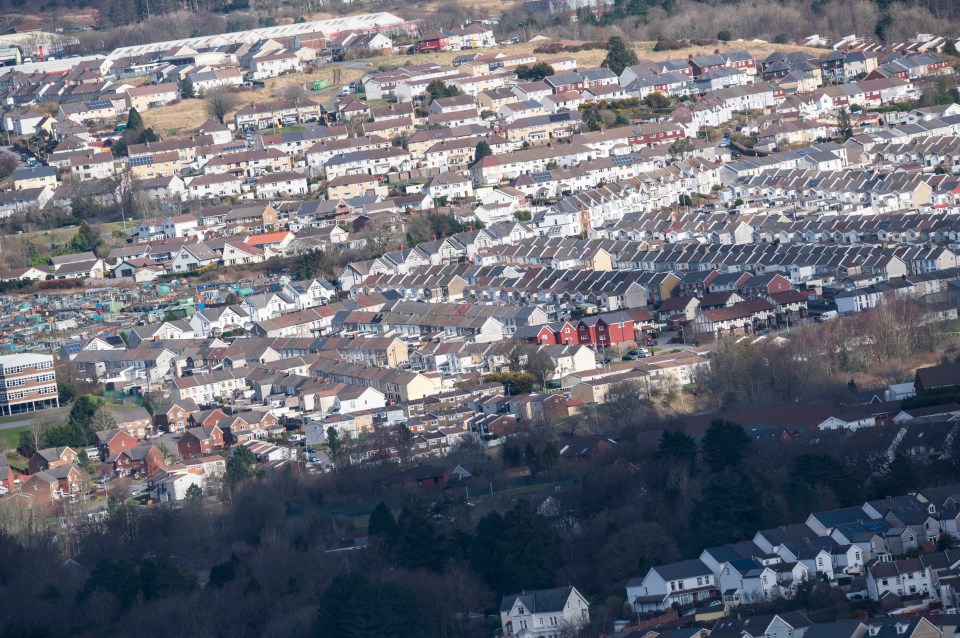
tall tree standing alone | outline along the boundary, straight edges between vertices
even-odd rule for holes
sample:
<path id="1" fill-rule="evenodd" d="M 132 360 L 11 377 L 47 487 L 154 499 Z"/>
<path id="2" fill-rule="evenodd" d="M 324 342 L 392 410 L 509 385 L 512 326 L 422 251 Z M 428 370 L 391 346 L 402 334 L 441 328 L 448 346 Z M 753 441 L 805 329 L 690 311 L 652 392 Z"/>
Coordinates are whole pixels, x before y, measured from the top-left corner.
<path id="1" fill-rule="evenodd" d="M 188 76 L 181 83 L 180 90 L 180 94 L 182 99 L 190 99 L 195 97 L 196 93 L 195 88 L 192 81 Z"/>
<path id="2" fill-rule="evenodd" d="M 135 131 L 141 130 L 145 127 L 141 116 L 136 108 L 131 108 L 128 114 L 127 129 Z"/>
<path id="3" fill-rule="evenodd" d="M 484 140 L 482 140 L 476 144 L 474 162 L 477 162 L 484 158 L 493 154 L 492 150 L 488 142 Z"/>
<path id="4" fill-rule="evenodd" d="M 608 40 L 607 51 L 607 55 L 602 65 L 608 68 L 619 76 L 626 67 L 638 64 L 638 58 L 635 52 L 629 47 L 621 37 L 617 36 L 613 36 Z"/>
<path id="5" fill-rule="evenodd" d="M 837 123 L 837 133 L 841 140 L 841 141 L 845 141 L 853 137 L 853 128 L 849 111 L 845 108 L 841 108 L 838 114 Z"/>
<path id="6" fill-rule="evenodd" d="M 207 115 L 215 119 L 223 125 L 225 118 L 236 105 L 236 100 L 234 96 L 228 89 L 222 87 L 213 90 L 208 93 L 205 98 L 205 108 Z"/>

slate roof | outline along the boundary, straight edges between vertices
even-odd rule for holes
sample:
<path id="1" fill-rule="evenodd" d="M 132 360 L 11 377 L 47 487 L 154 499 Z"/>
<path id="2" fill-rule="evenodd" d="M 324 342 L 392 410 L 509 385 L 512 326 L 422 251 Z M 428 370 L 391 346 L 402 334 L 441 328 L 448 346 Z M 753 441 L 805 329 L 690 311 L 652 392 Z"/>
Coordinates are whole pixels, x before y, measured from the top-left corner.
<path id="1" fill-rule="evenodd" d="M 809 627 L 804 634 L 804 638 L 852 638 L 859 633 L 862 623 L 858 620 L 840 620 L 835 622 L 818 623 Z"/>
<path id="2" fill-rule="evenodd" d="M 713 573 L 700 559 L 692 559 L 654 567 L 653 570 L 666 580 L 676 580 L 699 576 Z"/>
<path id="3" fill-rule="evenodd" d="M 572 586 L 563 587 L 529 592 L 518 595 L 505 596 L 501 601 L 500 612 L 510 611 L 518 598 L 526 608 L 533 613 L 542 613 L 554 611 L 562 611 L 574 589 Z"/>

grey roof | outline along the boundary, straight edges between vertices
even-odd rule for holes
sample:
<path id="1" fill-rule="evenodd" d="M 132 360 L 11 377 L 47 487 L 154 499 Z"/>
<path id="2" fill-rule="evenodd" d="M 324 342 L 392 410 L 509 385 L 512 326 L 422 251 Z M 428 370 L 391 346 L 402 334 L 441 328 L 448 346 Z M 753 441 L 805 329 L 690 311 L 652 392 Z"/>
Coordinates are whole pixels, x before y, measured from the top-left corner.
<path id="1" fill-rule="evenodd" d="M 823 512 L 814 513 L 810 515 L 817 520 L 826 528 L 832 528 L 844 524 L 870 521 L 870 517 L 865 513 L 861 507 L 849 507 Z"/>
<path id="2" fill-rule="evenodd" d="M 877 633 L 872 633 L 873 638 L 896 638 L 899 636 L 911 636 L 916 630 L 920 622 L 930 622 L 921 617 L 909 617 L 911 618 L 887 619 L 882 619 L 872 620 L 868 626 L 878 628 Z M 897 626 L 907 625 L 904 631 L 899 631 Z"/>
<path id="3" fill-rule="evenodd" d="M 853 638 L 857 635 L 862 633 L 861 629 L 863 626 L 860 620 L 841 620 L 832 622 L 820 623 L 815 624 L 809 627 L 804 634 L 804 638 Z"/>
<path id="4" fill-rule="evenodd" d="M 666 580 L 675 580 L 699 576 L 713 573 L 700 559 L 693 559 L 654 567 L 651 569 L 657 572 L 660 576 Z"/>
<path id="5" fill-rule="evenodd" d="M 50 166 L 44 166 L 31 167 L 24 167 L 14 170 L 13 174 L 13 178 L 15 181 L 41 177 L 49 177 L 57 175 L 57 168 Z"/>
<path id="6" fill-rule="evenodd" d="M 527 592 L 519 595 L 505 596 L 501 601 L 500 612 L 510 611 L 518 598 L 530 612 L 537 613 L 556 611 L 562 611 L 574 590 L 572 586 Z"/>

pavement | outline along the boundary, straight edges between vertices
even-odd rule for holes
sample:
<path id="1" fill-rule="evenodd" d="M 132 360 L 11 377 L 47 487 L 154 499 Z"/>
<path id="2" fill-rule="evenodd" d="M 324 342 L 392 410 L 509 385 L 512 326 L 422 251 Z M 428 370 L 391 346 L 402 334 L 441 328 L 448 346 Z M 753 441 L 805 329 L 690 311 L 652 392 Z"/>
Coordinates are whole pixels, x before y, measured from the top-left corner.
<path id="1" fill-rule="evenodd" d="M 69 411 L 67 407 L 61 407 L 57 409 L 41 411 L 24 415 L 20 418 L 15 420 L 0 422 L 0 431 L 5 430 L 13 429 L 29 425 L 36 416 L 43 415 L 46 419 L 51 415 L 61 416 L 65 421 L 68 417 Z"/>

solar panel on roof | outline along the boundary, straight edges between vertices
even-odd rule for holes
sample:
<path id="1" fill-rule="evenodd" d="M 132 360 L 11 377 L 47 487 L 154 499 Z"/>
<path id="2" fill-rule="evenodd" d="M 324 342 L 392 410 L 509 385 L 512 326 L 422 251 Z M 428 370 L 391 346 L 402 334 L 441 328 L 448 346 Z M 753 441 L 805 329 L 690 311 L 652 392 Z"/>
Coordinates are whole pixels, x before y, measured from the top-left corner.
<path id="1" fill-rule="evenodd" d="M 532 174 L 534 179 L 538 181 L 548 181 L 553 178 L 549 172 L 536 172 Z"/>
<path id="2" fill-rule="evenodd" d="M 88 108 L 95 109 L 109 108 L 112 106 L 111 103 L 105 100 L 94 100 L 87 103 Z"/>
<path id="3" fill-rule="evenodd" d="M 130 166 L 143 166 L 152 165 L 153 161 L 153 156 L 141 156 L 139 157 L 130 158 Z"/>

